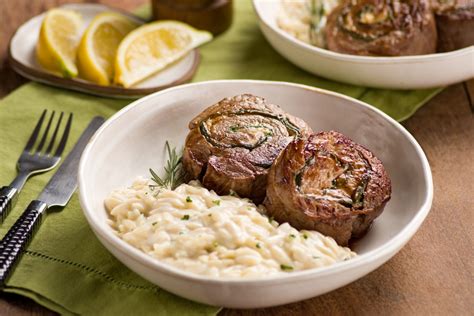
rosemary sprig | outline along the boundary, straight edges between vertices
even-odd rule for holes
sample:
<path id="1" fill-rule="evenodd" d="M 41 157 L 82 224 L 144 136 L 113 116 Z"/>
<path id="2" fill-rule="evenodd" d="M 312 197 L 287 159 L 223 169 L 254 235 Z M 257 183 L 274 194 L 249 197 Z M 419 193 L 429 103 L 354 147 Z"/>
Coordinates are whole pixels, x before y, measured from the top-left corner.
<path id="1" fill-rule="evenodd" d="M 308 4 L 308 9 L 310 13 L 310 23 L 309 30 L 310 40 L 311 44 L 322 48 L 326 47 L 326 40 L 324 32 L 326 25 L 327 21 L 327 17 L 332 10 L 342 1 L 338 0 L 311 0 Z"/>
<path id="2" fill-rule="evenodd" d="M 325 40 L 323 32 L 325 25 L 326 21 L 325 10 L 323 0 L 311 0 L 310 3 L 310 14 L 311 18 L 310 23 L 310 29 L 309 31 L 311 43 L 316 46 L 321 47 L 325 47 Z"/>
<path id="3" fill-rule="evenodd" d="M 176 148 L 171 148 L 171 147 L 168 141 L 166 141 L 165 145 L 168 156 L 168 159 L 164 168 L 165 175 L 161 178 L 153 169 L 149 169 L 151 176 L 151 180 L 157 184 L 152 186 L 153 188 L 157 187 L 163 189 L 169 189 L 173 190 L 183 182 L 184 175 L 182 167 L 181 157 L 182 155 L 181 153 L 177 154 Z"/>

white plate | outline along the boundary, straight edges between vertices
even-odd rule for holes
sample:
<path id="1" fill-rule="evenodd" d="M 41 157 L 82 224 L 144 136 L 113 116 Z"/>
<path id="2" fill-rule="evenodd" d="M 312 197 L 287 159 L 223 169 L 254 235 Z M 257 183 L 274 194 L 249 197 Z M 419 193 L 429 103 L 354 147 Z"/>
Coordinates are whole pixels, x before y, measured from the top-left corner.
<path id="1" fill-rule="evenodd" d="M 463 81 L 474 77 L 474 46 L 450 52 L 426 55 L 395 57 L 373 57 L 344 54 L 334 52 L 313 46 L 296 39 L 278 27 L 276 21 L 280 8 L 280 0 L 253 0 L 253 5 L 258 17 L 261 30 L 268 41 L 281 55 L 299 67 L 317 75 L 338 81 L 357 85 L 380 88 L 405 89 L 417 89 L 437 87 Z"/>
<path id="2" fill-rule="evenodd" d="M 243 80 L 222 80 L 183 85 L 150 95 L 131 104 L 117 113 L 102 126 L 90 141 L 82 156 L 78 173 L 80 202 L 87 219 L 94 232 L 106 248 L 128 267 L 148 280 L 169 291 L 192 300 L 213 305 L 237 308 L 254 308 L 284 304 L 313 297 L 345 285 L 371 272 L 395 255 L 415 233 L 427 215 L 431 206 L 433 191 L 431 172 L 428 162 L 422 150 L 413 137 L 398 123 L 382 112 L 362 102 L 336 93 L 292 83 Z M 360 255 L 355 258 L 329 267 L 290 273 L 284 276 L 270 277 L 254 280 L 218 280 L 195 275 L 161 263 L 120 239 L 107 224 L 107 215 L 103 205 L 104 198 L 114 189 L 128 186 L 138 175 L 149 176 L 148 168 L 162 169 L 165 157 L 164 146 L 166 139 L 179 148 L 183 144 L 188 131 L 188 122 L 205 108 L 224 98 L 243 93 L 250 93 L 264 97 L 296 116 L 303 118 L 316 131 L 333 129 L 341 132 L 370 149 L 382 160 L 391 177 L 393 188 L 393 195 L 384 212 L 375 222 L 371 230 L 358 242 L 355 251 Z"/>
<path id="3" fill-rule="evenodd" d="M 128 98 L 134 98 L 139 97 L 176 85 L 181 84 L 190 80 L 194 74 L 199 64 L 200 58 L 198 51 L 194 50 L 182 59 L 158 73 L 130 88 L 125 88 L 118 86 L 101 86 L 79 78 L 69 79 L 60 77 L 50 72 L 39 65 L 36 59 L 35 50 L 40 28 L 45 15 L 44 13 L 34 17 L 22 25 L 13 36 L 10 42 L 9 49 L 9 59 L 13 69 L 25 77 L 32 80 L 64 88 L 105 96 Z M 139 23 L 144 23 L 144 21 L 135 16 L 125 12 L 102 5 L 96 4 L 67 4 L 60 7 L 78 12 L 82 15 L 84 22 L 84 30 L 96 15 L 105 11 L 115 11 L 124 14 Z"/>

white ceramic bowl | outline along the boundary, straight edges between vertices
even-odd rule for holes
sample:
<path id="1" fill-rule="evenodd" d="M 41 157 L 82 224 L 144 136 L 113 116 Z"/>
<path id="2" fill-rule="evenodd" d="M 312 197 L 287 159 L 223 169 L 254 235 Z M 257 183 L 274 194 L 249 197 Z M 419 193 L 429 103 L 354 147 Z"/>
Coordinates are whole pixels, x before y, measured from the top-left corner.
<path id="1" fill-rule="evenodd" d="M 271 45 L 284 57 L 299 67 L 317 75 L 338 81 L 357 85 L 380 88 L 403 89 L 417 89 L 437 87 L 463 81 L 474 77 L 474 46 L 450 52 L 425 55 L 397 57 L 373 57 L 344 54 L 334 52 L 313 46 L 296 39 L 278 27 L 276 21 L 280 8 L 280 0 L 253 0 L 254 8 L 257 14 L 262 32 Z"/>
<path id="2" fill-rule="evenodd" d="M 81 204 L 88 222 L 103 245 L 123 263 L 141 276 L 167 290 L 176 294 L 196 301 L 213 305 L 237 308 L 254 308 L 284 304 L 313 297 L 345 285 L 371 272 L 395 255 L 415 233 L 429 212 L 433 194 L 432 179 L 429 164 L 422 150 L 413 137 L 398 123 L 380 111 L 359 101 L 336 93 L 291 83 L 242 80 L 224 80 L 188 84 L 168 89 L 143 98 L 124 108 L 107 121 L 95 134 L 82 155 L 79 171 L 79 191 Z M 289 273 L 284 276 L 270 277 L 254 280 L 227 280 L 211 279 L 191 274 L 161 263 L 117 237 L 107 223 L 107 215 L 103 205 L 104 198 L 114 189 L 127 186 L 139 175 L 148 176 L 148 168 L 161 169 L 165 158 L 164 145 L 166 139 L 179 148 L 183 143 L 188 131 L 188 122 L 203 109 L 225 97 L 243 93 L 250 93 L 264 97 L 294 115 L 302 118 L 316 131 L 333 129 L 341 132 L 370 149 L 382 160 L 392 179 L 393 195 L 384 212 L 375 222 L 368 234 L 358 242 L 355 251 L 359 254 L 356 258 L 325 268 Z"/>

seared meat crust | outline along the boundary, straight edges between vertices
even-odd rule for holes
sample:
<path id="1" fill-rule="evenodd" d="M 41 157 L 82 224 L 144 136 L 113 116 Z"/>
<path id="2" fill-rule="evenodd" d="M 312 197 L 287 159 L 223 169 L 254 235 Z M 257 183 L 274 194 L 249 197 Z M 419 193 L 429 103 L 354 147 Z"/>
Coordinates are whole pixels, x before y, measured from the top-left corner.
<path id="1" fill-rule="evenodd" d="M 346 0 L 333 10 L 329 16 L 325 31 L 327 43 L 329 50 L 348 54 L 374 56 L 398 56 L 436 53 L 437 32 L 433 14 L 429 7 L 428 0 Z"/>
<path id="2" fill-rule="evenodd" d="M 295 136 L 308 136 L 311 132 L 310 127 L 303 121 L 286 113 L 279 106 L 268 103 L 263 98 L 247 94 L 224 99 L 208 108 L 200 114 L 189 123 L 190 131 L 186 139 L 182 162 L 189 179 L 200 179 L 204 186 L 222 195 L 229 194 L 233 191 L 242 197 L 247 197 L 258 203 L 262 202 L 265 195 L 268 170 L 277 156 Z"/>
<path id="3" fill-rule="evenodd" d="M 267 193 L 264 203 L 268 213 L 280 222 L 288 222 L 297 229 L 317 230 L 325 235 L 333 237 L 339 244 L 345 246 L 352 237 L 359 237 L 365 233 L 375 218 L 381 214 L 391 195 L 391 181 L 380 160 L 362 146 L 354 142 L 338 132 L 331 131 L 314 134 L 306 139 L 299 138 L 294 140 L 280 154 L 271 168 L 268 176 Z"/>
<path id="4" fill-rule="evenodd" d="M 432 0 L 432 6 L 435 13 L 436 22 L 438 33 L 438 51 L 443 52 L 455 50 L 474 45 L 474 0 Z"/>

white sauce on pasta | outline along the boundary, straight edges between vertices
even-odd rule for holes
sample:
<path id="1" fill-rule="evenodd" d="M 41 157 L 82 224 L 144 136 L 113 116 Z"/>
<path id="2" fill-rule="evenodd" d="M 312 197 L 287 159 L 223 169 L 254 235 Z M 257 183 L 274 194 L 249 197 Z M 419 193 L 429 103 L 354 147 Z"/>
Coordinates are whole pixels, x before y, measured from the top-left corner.
<path id="1" fill-rule="evenodd" d="M 277 17 L 277 24 L 280 28 L 288 33 L 294 37 L 306 43 L 310 43 L 310 30 L 311 16 L 309 8 L 308 0 L 281 0 L 281 7 L 279 13 Z"/>
<path id="2" fill-rule="evenodd" d="M 174 190 L 161 190 L 158 194 L 150 186 L 151 180 L 140 178 L 134 182 L 130 188 L 114 191 L 105 200 L 105 206 L 110 215 L 110 224 L 123 240 L 153 257 L 161 261 L 186 271 L 215 278 L 254 278 L 326 266 L 354 257 L 356 254 L 348 248 L 341 247 L 331 238 L 314 231 L 297 230 L 286 223 L 280 225 L 263 214 L 264 210 L 263 206 L 258 207 L 249 200 L 232 196 L 221 196 L 204 188 L 196 181 L 181 185 Z"/>
<path id="3" fill-rule="evenodd" d="M 278 27 L 294 37 L 304 42 L 320 47 L 325 47 L 325 38 L 323 30 L 326 24 L 327 17 L 333 9 L 337 6 L 340 1 L 338 0 L 281 0 L 281 6 L 278 14 L 276 20 Z M 322 9 L 318 7 L 322 5 L 323 11 L 317 11 L 316 15 L 320 16 L 321 21 L 317 24 L 322 28 L 318 29 L 318 33 L 311 34 L 311 29 L 315 30 L 313 25 L 315 17 L 311 15 L 313 10 L 316 8 Z"/>

